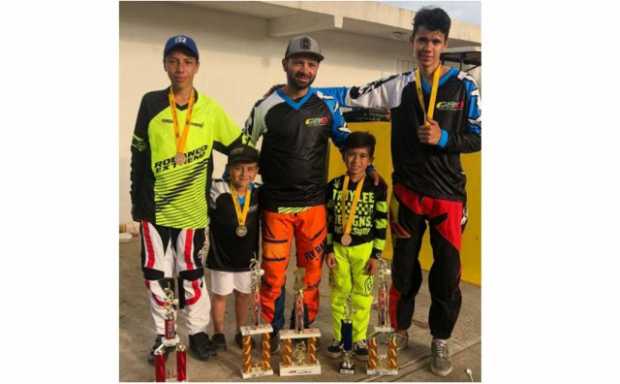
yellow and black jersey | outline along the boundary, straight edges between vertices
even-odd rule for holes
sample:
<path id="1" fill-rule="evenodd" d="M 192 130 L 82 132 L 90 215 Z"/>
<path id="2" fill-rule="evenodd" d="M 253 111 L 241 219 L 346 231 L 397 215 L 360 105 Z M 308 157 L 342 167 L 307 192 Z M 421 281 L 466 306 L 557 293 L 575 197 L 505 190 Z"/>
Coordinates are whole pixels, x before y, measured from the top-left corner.
<path id="1" fill-rule="evenodd" d="M 207 197 L 213 165 L 211 153 L 214 148 L 223 153 L 227 154 L 231 148 L 241 143 L 242 137 L 240 128 L 224 111 L 220 105 L 211 98 L 194 91 L 194 103 L 188 135 L 184 151 L 185 162 L 178 166 L 175 161 L 176 145 L 172 114 L 168 99 L 169 89 L 145 93 L 140 106 L 131 147 L 131 186 L 132 216 L 135 221 L 146 220 L 158 225 L 176 228 L 203 228 L 208 225 L 207 208 Z M 184 129 L 188 106 L 176 105 L 180 132 Z"/>
<path id="2" fill-rule="evenodd" d="M 352 239 L 351 246 L 373 241 L 373 249 L 371 257 L 378 258 L 384 248 L 387 228 L 387 185 L 381 181 L 376 187 L 371 177 L 365 177 L 353 221 L 350 235 Z M 326 247 L 326 253 L 333 252 L 333 242 L 340 242 L 344 231 L 345 223 L 343 223 L 343 209 L 350 213 L 357 182 L 350 181 L 348 194 L 346 198 L 345 207 L 342 206 L 342 199 L 344 175 L 332 179 L 328 184 L 326 194 L 328 221 L 328 231 Z"/>

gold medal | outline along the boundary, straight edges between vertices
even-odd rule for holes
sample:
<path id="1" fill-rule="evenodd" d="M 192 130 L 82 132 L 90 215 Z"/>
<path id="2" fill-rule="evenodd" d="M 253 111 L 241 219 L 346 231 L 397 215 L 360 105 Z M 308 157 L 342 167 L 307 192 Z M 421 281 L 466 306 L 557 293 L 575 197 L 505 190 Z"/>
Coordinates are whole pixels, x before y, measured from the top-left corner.
<path id="1" fill-rule="evenodd" d="M 238 199 L 238 194 L 236 190 L 230 184 L 231 196 L 237 219 L 238 225 L 235 230 L 236 235 L 239 237 L 244 237 L 248 234 L 248 229 L 245 223 L 249 212 L 251 196 L 251 191 L 248 187 L 245 194 L 245 199 L 243 209 L 241 209 Z"/>
<path id="2" fill-rule="evenodd" d="M 244 225 L 241 225 L 237 226 L 235 231 L 237 236 L 240 237 L 244 237 L 247 235 L 248 231 L 247 227 Z"/>
<path id="3" fill-rule="evenodd" d="M 181 165 L 185 163 L 185 158 L 186 160 L 184 153 L 177 153 L 175 157 L 175 162 L 177 165 Z"/>
<path id="4" fill-rule="evenodd" d="M 341 243 L 343 246 L 347 246 L 351 244 L 352 240 L 352 237 L 348 234 L 343 234 L 343 235 L 341 238 Z"/>

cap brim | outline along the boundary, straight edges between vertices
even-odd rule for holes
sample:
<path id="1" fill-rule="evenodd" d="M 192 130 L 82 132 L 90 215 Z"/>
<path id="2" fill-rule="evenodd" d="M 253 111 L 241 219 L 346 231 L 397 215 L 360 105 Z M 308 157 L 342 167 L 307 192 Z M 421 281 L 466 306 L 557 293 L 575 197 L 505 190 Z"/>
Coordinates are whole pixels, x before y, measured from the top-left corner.
<path id="1" fill-rule="evenodd" d="M 324 56 L 320 54 L 313 52 L 296 52 L 288 55 L 284 58 L 287 59 L 296 56 L 305 56 L 312 57 L 316 59 L 320 62 L 321 61 L 324 59 Z"/>

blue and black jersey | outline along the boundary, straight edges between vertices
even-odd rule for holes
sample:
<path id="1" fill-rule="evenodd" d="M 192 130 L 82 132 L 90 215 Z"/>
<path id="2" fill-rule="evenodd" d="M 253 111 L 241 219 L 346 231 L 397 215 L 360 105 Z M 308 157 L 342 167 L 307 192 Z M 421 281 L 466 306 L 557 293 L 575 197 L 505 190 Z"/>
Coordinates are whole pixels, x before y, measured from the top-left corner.
<path id="1" fill-rule="evenodd" d="M 245 125 L 245 133 L 250 137 L 250 141 L 255 145 L 263 137 L 259 166 L 263 182 L 260 196 L 262 207 L 276 212 L 280 207 L 308 207 L 324 203 L 328 166 L 328 140 L 330 136 L 335 145 L 341 148 L 350 132 L 339 110 L 339 105 L 335 99 L 311 88 L 305 96 L 298 100 L 292 100 L 280 90 L 272 93 L 255 105 Z"/>
<path id="2" fill-rule="evenodd" d="M 321 92 L 333 96 L 343 105 L 368 108 L 387 108 L 391 110 L 391 145 L 393 168 L 393 182 L 402 184 L 412 190 L 434 198 L 465 201 L 465 189 L 466 177 L 463 172 L 460 160 L 460 153 L 475 152 L 481 149 L 481 112 L 479 104 L 480 96 L 479 90 L 474 80 L 470 75 L 455 68 L 451 68 L 440 78 L 434 117 L 443 131 L 438 145 L 429 145 L 420 143 L 416 132 L 418 127 L 423 124 L 424 114 L 417 97 L 414 72 L 408 72 L 370 83 L 362 87 L 318 88 Z M 428 105 L 432 86 L 423 78 L 422 87 L 426 106 Z"/>

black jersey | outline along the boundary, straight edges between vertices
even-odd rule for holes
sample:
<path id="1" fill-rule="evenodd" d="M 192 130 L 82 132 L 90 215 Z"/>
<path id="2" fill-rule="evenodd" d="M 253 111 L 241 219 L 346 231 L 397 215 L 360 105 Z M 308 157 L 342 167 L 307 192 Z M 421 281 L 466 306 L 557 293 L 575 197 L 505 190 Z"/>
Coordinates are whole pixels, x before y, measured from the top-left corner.
<path id="1" fill-rule="evenodd" d="M 240 237 L 236 235 L 235 230 L 238 224 L 236 213 L 232 200 L 232 196 L 229 183 L 221 179 L 215 179 L 212 184 L 209 197 L 209 215 L 210 219 L 209 234 L 209 251 L 206 263 L 207 268 L 221 271 L 238 272 L 250 270 L 250 260 L 254 257 L 258 257 L 259 235 L 258 189 L 256 184 L 252 188 L 249 212 L 246 221 L 248 231 L 246 236 Z"/>
<path id="2" fill-rule="evenodd" d="M 254 145 L 263 137 L 260 160 L 260 170 L 264 184 L 261 189 L 261 208 L 277 211 L 280 207 L 305 207 L 325 203 L 325 187 L 327 183 L 328 157 L 328 141 L 329 137 L 339 148 L 343 145 L 350 132 L 339 110 L 339 106 L 333 97 L 327 96 L 311 88 L 305 96 L 298 101 L 291 100 L 280 90 L 272 93 L 255 105 L 245 125 L 245 131 Z"/>
<path id="3" fill-rule="evenodd" d="M 465 200 L 465 188 L 466 178 L 460 162 L 460 153 L 475 152 L 481 149 L 481 112 L 479 104 L 480 94 L 474 79 L 466 73 L 452 67 L 440 79 L 435 108 L 434 118 L 442 129 L 441 139 L 437 145 L 421 144 L 417 136 L 417 128 L 424 123 L 423 118 L 424 114 L 417 97 L 414 72 L 408 72 L 370 83 L 363 87 L 341 88 L 319 88 L 322 92 L 334 96 L 340 103 L 351 106 L 370 108 L 391 108 L 391 145 L 393 168 L 393 182 L 402 184 L 414 191 L 432 197 L 451 200 Z M 421 82 L 426 106 L 429 102 L 431 86 L 424 78 Z"/>

